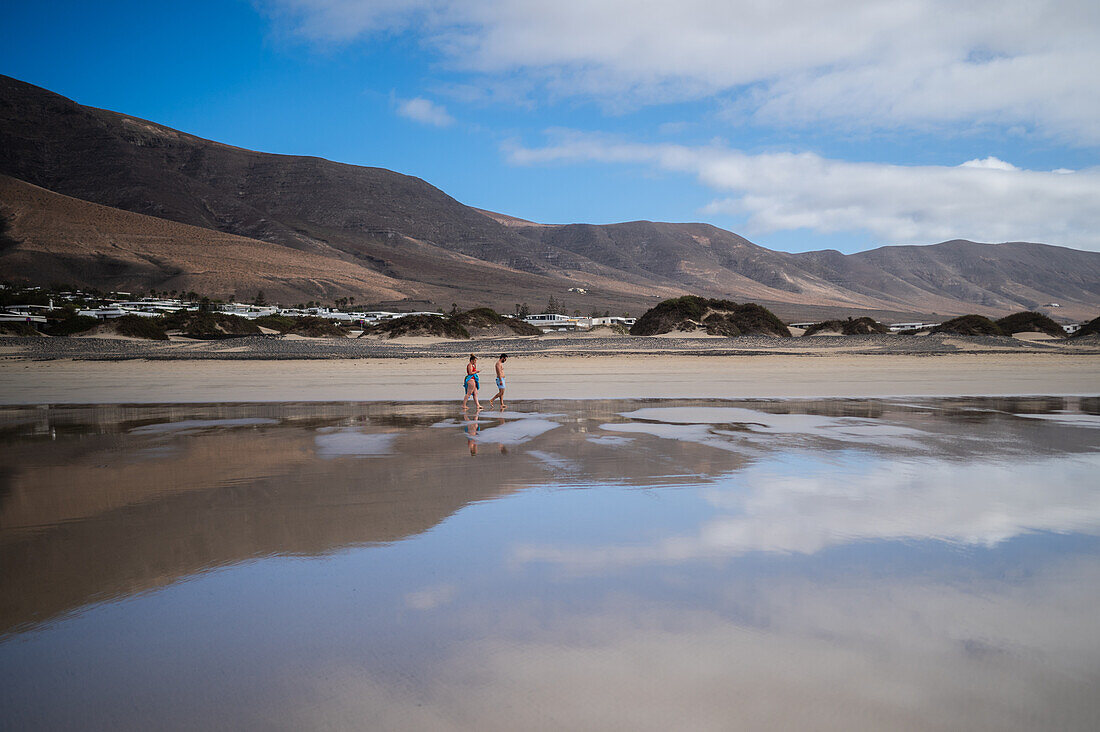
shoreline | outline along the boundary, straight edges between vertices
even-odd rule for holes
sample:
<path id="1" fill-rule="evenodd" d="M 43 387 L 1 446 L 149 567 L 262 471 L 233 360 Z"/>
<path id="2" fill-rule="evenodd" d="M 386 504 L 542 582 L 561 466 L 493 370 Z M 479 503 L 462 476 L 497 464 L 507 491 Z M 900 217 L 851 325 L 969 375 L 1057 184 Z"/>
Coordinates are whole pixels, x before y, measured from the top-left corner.
<path id="1" fill-rule="evenodd" d="M 666 352 L 649 355 L 591 353 L 582 358 L 566 354 L 517 355 L 508 361 L 509 400 L 644 398 L 686 399 L 1007 396 L 1100 396 L 1100 358 L 1088 353 L 1006 352 L 928 354 L 760 354 L 702 358 L 696 355 Z M 0 360 L 0 404 L 7 405 L 431 401 L 461 401 L 462 362 L 451 354 L 400 358 L 233 360 L 34 360 L 8 357 Z M 486 384 L 484 399 L 496 392 Z"/>

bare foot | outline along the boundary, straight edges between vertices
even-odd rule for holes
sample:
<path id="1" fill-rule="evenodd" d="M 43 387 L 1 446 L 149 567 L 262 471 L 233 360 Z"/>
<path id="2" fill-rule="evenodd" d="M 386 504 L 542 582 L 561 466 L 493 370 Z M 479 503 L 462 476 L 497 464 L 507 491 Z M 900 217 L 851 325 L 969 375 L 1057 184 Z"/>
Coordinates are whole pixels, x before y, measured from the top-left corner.
<path id="1" fill-rule="evenodd" d="M 476 407 L 477 407 L 477 411 L 481 411 L 483 410 L 483 406 L 479 404 L 477 404 Z"/>

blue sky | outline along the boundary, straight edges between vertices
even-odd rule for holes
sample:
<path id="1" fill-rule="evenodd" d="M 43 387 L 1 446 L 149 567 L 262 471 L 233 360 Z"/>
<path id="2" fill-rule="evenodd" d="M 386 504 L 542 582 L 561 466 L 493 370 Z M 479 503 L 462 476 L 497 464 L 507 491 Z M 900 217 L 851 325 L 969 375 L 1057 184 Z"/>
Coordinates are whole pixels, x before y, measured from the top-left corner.
<path id="1" fill-rule="evenodd" d="M 985 241 L 1030 240 L 1100 251 L 1100 7 L 1095 2 L 1016 0 L 874 2 L 786 0 L 754 2 L 600 0 L 273 0 L 171 3 L 55 2 L 6 2 L 1 10 L 0 72 L 53 90 L 81 103 L 125 112 L 221 142 L 271 152 L 314 155 L 355 164 L 379 166 L 421 177 L 465 203 L 542 222 L 706 221 L 742 234 L 760 244 L 790 251 L 833 248 L 848 252 L 886 244 L 929 243 L 957 237 Z"/>

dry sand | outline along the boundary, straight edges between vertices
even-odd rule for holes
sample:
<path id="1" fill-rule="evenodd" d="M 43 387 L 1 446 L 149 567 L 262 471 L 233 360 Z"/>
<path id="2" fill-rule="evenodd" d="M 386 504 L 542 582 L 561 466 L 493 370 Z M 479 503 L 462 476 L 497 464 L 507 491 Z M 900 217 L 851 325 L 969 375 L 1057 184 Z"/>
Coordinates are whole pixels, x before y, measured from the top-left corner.
<path id="1" fill-rule="evenodd" d="M 512 359 L 508 364 L 509 398 L 516 400 L 559 398 L 689 398 L 1004 395 L 1100 395 L 1100 358 L 1090 355 L 999 353 L 928 356 L 897 355 L 793 357 L 784 355 L 703 357 L 664 355 L 561 357 L 551 355 Z M 460 400 L 464 360 L 452 358 L 244 361 L 0 361 L 0 403 L 9 404 L 443 400 Z"/>

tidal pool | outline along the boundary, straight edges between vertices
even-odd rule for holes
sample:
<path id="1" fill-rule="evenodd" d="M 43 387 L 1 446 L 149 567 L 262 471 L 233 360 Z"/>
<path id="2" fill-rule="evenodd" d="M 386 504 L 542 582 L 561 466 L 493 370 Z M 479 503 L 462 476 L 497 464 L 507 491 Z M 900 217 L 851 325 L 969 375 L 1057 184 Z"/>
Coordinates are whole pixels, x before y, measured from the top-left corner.
<path id="1" fill-rule="evenodd" d="M 385 403 L 27 407 L 0 409 L 0 723 L 4 729 L 481 729 L 837 729 L 1096 730 L 1100 721 L 1100 398 L 1031 397 L 1012 399 L 517 402 L 511 411 L 465 418 L 453 404 Z"/>

